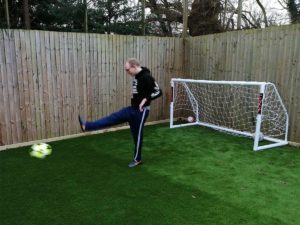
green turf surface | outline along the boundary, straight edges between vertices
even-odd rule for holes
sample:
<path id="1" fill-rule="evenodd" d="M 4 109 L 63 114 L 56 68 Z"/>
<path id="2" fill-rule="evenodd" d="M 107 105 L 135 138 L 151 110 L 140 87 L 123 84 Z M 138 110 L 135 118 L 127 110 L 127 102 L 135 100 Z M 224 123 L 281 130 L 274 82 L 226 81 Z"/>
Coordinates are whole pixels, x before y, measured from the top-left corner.
<path id="1" fill-rule="evenodd" d="M 205 128 L 193 127 L 169 129 L 167 124 L 146 127 L 143 152 L 143 165 L 133 169 L 127 167 L 133 156 L 133 146 L 129 130 L 107 133 L 50 143 L 54 154 L 43 160 L 31 158 L 28 153 L 28 147 L 19 148 L 0 152 L 0 225 L 7 225 L 95 225 L 99 224 L 112 225 L 116 224 L 141 225 L 167 224 L 174 225 L 207 225 L 240 225 L 244 224 L 259 225 L 296 225 L 300 223 L 300 149 L 289 147 L 283 147 L 257 152 L 252 151 L 253 140 L 228 135 Z"/>

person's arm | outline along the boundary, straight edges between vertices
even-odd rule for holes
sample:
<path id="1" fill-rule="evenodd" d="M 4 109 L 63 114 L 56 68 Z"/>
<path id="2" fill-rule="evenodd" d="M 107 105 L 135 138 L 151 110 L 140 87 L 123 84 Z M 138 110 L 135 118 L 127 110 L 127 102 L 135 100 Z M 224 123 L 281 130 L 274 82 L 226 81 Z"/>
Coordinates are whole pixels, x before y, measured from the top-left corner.
<path id="1" fill-rule="evenodd" d="M 154 81 L 153 80 L 154 84 L 153 90 L 150 96 L 150 100 L 153 100 L 161 96 L 162 95 L 162 91 L 159 86 L 157 82 L 156 81 Z"/>
<path id="2" fill-rule="evenodd" d="M 147 102 L 147 98 L 144 98 L 139 105 L 139 109 L 142 113 L 143 110 L 143 107 L 146 102 Z"/>
<path id="3" fill-rule="evenodd" d="M 147 101 L 150 101 L 155 99 L 161 96 L 162 94 L 162 92 L 159 86 L 152 76 L 151 75 L 147 75 L 149 76 L 144 77 L 143 82 L 143 92 L 144 90 L 143 96 L 145 96 L 142 100 L 139 105 L 139 110 L 142 111 L 143 111 L 143 107 Z"/>
<path id="4" fill-rule="evenodd" d="M 159 86 L 158 84 L 151 75 L 147 76 L 146 75 L 145 84 L 145 96 L 147 100 L 153 100 L 161 96 L 162 95 L 162 91 Z"/>

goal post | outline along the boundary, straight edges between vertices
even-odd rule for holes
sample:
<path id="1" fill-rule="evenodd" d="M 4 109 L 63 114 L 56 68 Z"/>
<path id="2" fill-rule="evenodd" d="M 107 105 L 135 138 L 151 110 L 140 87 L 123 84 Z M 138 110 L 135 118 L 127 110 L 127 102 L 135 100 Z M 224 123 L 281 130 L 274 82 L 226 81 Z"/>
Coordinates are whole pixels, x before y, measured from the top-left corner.
<path id="1" fill-rule="evenodd" d="M 288 144 L 287 138 L 288 130 L 288 113 L 274 84 L 269 82 L 237 81 L 218 81 L 206 80 L 178 79 L 173 78 L 171 81 L 172 93 L 172 99 L 170 105 L 170 128 L 182 127 L 184 126 L 199 125 L 208 127 L 231 134 L 249 137 L 254 139 L 253 151 L 261 150 Z"/>

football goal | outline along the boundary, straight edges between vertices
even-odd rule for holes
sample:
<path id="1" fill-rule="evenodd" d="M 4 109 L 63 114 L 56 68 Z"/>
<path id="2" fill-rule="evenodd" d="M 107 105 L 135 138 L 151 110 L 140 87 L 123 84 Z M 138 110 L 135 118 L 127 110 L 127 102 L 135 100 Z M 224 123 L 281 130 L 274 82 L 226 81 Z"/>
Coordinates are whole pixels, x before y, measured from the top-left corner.
<path id="1" fill-rule="evenodd" d="M 288 114 L 274 83 L 264 82 L 232 81 L 191 80 L 193 79 L 172 79 L 171 84 L 173 96 L 170 106 L 170 128 L 195 125 L 201 125 L 232 134 L 253 138 L 254 142 L 253 151 L 261 150 L 288 144 L 287 138 L 288 130 Z"/>

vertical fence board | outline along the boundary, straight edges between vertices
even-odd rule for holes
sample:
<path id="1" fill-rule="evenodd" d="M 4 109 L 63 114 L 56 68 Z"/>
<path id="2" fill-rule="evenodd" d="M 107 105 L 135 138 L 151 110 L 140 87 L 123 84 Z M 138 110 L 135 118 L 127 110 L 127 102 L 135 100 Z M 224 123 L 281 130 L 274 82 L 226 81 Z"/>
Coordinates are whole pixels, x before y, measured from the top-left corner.
<path id="1" fill-rule="evenodd" d="M 91 76 L 93 75 L 92 72 L 91 67 L 92 69 L 92 60 L 91 62 L 92 56 L 92 45 L 91 47 L 92 41 L 92 34 L 87 34 L 86 36 L 87 40 L 86 45 L 86 81 L 87 99 L 87 104 L 88 116 L 89 118 L 93 118 L 92 113 L 93 106 L 92 102 L 93 96 L 93 90 L 91 84 Z"/>
<path id="2" fill-rule="evenodd" d="M 77 68 L 80 67 L 80 63 L 78 55 L 79 49 L 78 44 L 79 46 L 78 38 L 78 34 L 73 33 L 75 34 L 71 35 L 73 36 L 73 48 L 74 66 L 74 99 L 75 103 L 74 108 L 74 127 L 75 125 L 73 132 L 76 133 L 79 131 L 80 131 L 80 127 L 78 125 L 77 117 L 80 112 L 80 94 L 79 90 L 81 89 L 81 83 L 79 83 L 79 76 L 80 70 Z"/>
<path id="3" fill-rule="evenodd" d="M 40 46 L 41 52 L 40 56 L 41 58 L 41 69 L 40 73 L 41 81 L 42 94 L 41 99 L 42 97 L 44 115 L 45 127 L 45 136 L 47 137 L 51 137 L 51 130 L 50 111 L 50 107 L 49 96 L 50 94 L 48 85 L 49 85 L 48 77 L 47 72 L 47 61 L 46 54 L 47 50 L 46 48 L 48 40 L 48 33 L 46 32 L 40 32 Z"/>
<path id="4" fill-rule="evenodd" d="M 20 115 L 20 123 L 19 125 L 21 129 L 21 142 L 27 141 L 27 134 L 25 128 L 26 115 L 25 110 L 25 99 L 23 83 L 22 64 L 21 46 L 20 31 L 16 30 L 15 33 L 15 52 L 16 60 L 17 82 L 17 86 L 19 94 L 18 99 L 19 97 L 19 106 L 18 104 Z"/>
<path id="5" fill-rule="evenodd" d="M 29 86 L 29 81 L 27 65 L 27 57 L 26 44 L 26 40 L 25 31 L 21 30 L 20 32 L 21 46 L 21 52 L 22 72 L 23 89 L 24 99 L 24 103 L 25 115 L 24 124 L 25 132 L 27 136 L 26 140 L 28 141 L 33 139 L 32 136 L 32 130 L 30 120 L 31 117 L 30 112 L 30 105 Z"/>
<path id="6" fill-rule="evenodd" d="M 103 92 L 104 94 L 103 87 L 104 89 L 103 80 L 103 66 L 102 61 L 103 51 L 102 53 L 103 47 L 102 38 L 99 36 L 97 36 L 97 44 L 98 58 L 97 62 L 98 68 L 98 88 L 99 86 L 98 99 L 99 104 L 98 107 L 98 115 L 99 117 L 103 117 L 104 116 L 103 111 Z"/>
<path id="7" fill-rule="evenodd" d="M 97 42 L 96 34 L 93 34 L 92 39 L 92 53 L 93 51 L 92 58 L 92 79 L 93 97 L 93 111 L 92 109 L 93 114 L 92 116 L 93 118 L 97 118 L 99 114 L 98 113 L 99 104 L 98 97 L 99 96 L 98 75 L 97 57 L 98 57 L 97 45 L 96 40 Z"/>
<path id="8" fill-rule="evenodd" d="M 55 137 L 55 130 L 54 115 L 55 115 L 54 110 L 55 107 L 54 106 L 55 103 L 54 98 L 54 91 L 55 93 L 54 86 L 55 82 L 54 81 L 54 76 L 52 68 L 51 61 L 55 59 L 53 57 L 52 59 L 51 51 L 52 53 L 51 44 L 51 36 L 44 33 L 45 35 L 45 58 L 46 62 L 45 71 L 46 72 L 45 76 L 47 81 L 48 93 L 48 100 L 49 116 L 48 120 L 49 126 L 48 131 L 49 129 L 49 135 L 47 136 L 54 137 Z"/>
<path id="9" fill-rule="evenodd" d="M 38 59 L 39 55 L 37 55 L 37 49 L 36 38 L 35 32 L 31 32 L 30 35 L 30 41 L 32 60 L 32 68 L 33 88 L 33 96 L 34 106 L 35 120 L 36 124 L 37 138 L 40 139 L 42 138 L 41 133 L 41 113 L 39 102 L 39 76 L 37 68 L 37 57 Z"/>
<path id="10" fill-rule="evenodd" d="M 73 121 L 72 118 L 72 99 L 71 94 L 72 84 L 71 75 L 72 77 L 73 67 L 72 48 L 71 43 L 72 45 L 72 38 L 70 34 L 71 33 L 66 33 L 65 36 L 65 43 L 64 47 L 65 57 L 65 83 L 66 83 L 65 94 L 66 103 L 64 107 L 65 107 L 66 111 L 66 115 L 67 121 L 66 119 L 67 127 L 67 133 L 71 133 Z"/>
<path id="11" fill-rule="evenodd" d="M 100 61 L 101 68 L 100 72 L 101 76 L 100 80 L 101 84 L 101 96 L 100 96 L 102 104 L 101 112 L 101 116 L 105 116 L 107 111 L 106 110 L 107 107 L 106 106 L 106 70 L 105 66 L 106 62 L 105 58 L 106 52 L 105 54 L 106 46 L 106 39 L 103 37 L 99 37 L 101 56 L 101 63 Z"/>
<path id="12" fill-rule="evenodd" d="M 118 111 L 121 107 L 125 106 L 123 102 L 123 90 L 124 92 L 123 85 L 124 74 L 123 63 L 124 59 L 123 58 L 123 46 L 121 38 L 121 36 L 116 36 L 116 77 L 116 107 Z"/>
<path id="13" fill-rule="evenodd" d="M 110 88 L 109 86 L 110 94 L 110 101 L 109 99 L 110 105 L 110 111 L 111 113 L 117 110 L 117 98 L 116 94 L 117 90 L 117 66 L 119 66 L 117 62 L 116 61 L 117 50 L 116 35 L 111 35 L 113 36 L 110 36 L 109 40 L 111 52 L 109 55 L 109 63 L 110 67 L 109 68 L 110 74 L 109 79 L 110 77 Z"/>
<path id="14" fill-rule="evenodd" d="M 60 50 L 59 33 L 55 32 L 52 32 L 53 37 L 50 39 L 54 49 L 53 56 L 53 61 L 55 61 L 55 64 L 52 64 L 52 70 L 55 71 L 54 82 L 54 93 L 55 98 L 54 103 L 54 118 L 55 116 L 54 122 L 56 125 L 56 135 L 58 136 L 62 136 L 63 134 L 61 120 L 61 110 L 60 105 L 62 100 L 61 99 L 62 94 L 61 91 L 61 85 L 60 70 L 61 65 L 60 58 Z"/>
<path id="15" fill-rule="evenodd" d="M 6 66 L 5 43 L 4 39 L 5 33 L 4 31 L 0 36 L 0 97 L 1 95 L 0 104 L 0 117 L 1 135 L 2 141 L 1 139 L 1 144 L 5 145 L 6 144 L 12 143 L 9 127 L 9 118 L 8 118 L 10 114 L 8 104 L 8 86 L 6 72 Z"/>
<path id="16" fill-rule="evenodd" d="M 13 142 L 17 142 L 17 137 L 16 116 L 16 104 L 14 96 L 14 90 L 15 90 L 14 86 L 14 82 L 13 77 L 14 79 L 13 66 L 14 68 L 13 61 L 13 57 L 14 51 L 10 51 L 15 49 L 11 47 L 11 40 L 15 39 L 14 38 L 12 31 L 9 31 L 4 33 L 4 43 L 6 68 L 6 74 L 10 74 L 10 76 L 7 76 L 7 82 L 8 100 L 10 103 L 8 108 L 9 112 L 8 119 L 8 131 L 11 135 L 11 139 Z"/>
<path id="17" fill-rule="evenodd" d="M 26 60 L 27 68 L 27 72 L 26 72 L 28 80 L 29 98 L 29 105 L 28 103 L 29 109 L 28 107 L 29 116 L 27 116 L 27 118 L 30 124 L 31 130 L 31 139 L 29 140 L 34 140 L 36 136 L 37 132 L 36 116 L 35 99 L 35 92 L 36 92 L 33 77 L 33 69 L 35 65 L 33 65 L 34 56 L 35 57 L 36 57 L 35 53 L 31 52 L 31 45 L 34 43 L 31 43 L 30 35 L 29 31 L 25 33 L 26 50 L 25 50 L 27 55 Z M 46 64 L 47 63 L 43 64 L 46 65 Z"/>
<path id="18" fill-rule="evenodd" d="M 78 72 L 77 83 L 78 81 L 78 89 L 77 93 L 78 93 L 78 114 L 84 115 L 85 111 L 84 112 L 84 108 L 83 89 L 83 69 L 84 71 L 83 64 L 83 55 L 82 48 L 83 40 L 82 42 L 83 35 L 78 33 L 76 34 L 77 44 L 77 64 L 76 69 Z M 80 128 L 78 127 L 77 131 L 79 131 Z"/>
<path id="19" fill-rule="evenodd" d="M 20 109 L 19 105 L 20 105 L 19 97 L 21 93 L 19 92 L 18 83 L 18 73 L 16 57 L 16 46 L 15 44 L 16 40 L 15 41 L 16 32 L 12 30 L 13 36 L 14 37 L 10 38 L 10 49 L 8 50 L 12 51 L 12 72 L 13 84 L 14 102 L 15 106 L 14 110 L 15 120 L 14 122 L 16 127 L 16 131 L 17 141 L 15 142 L 21 142 L 22 140 L 22 133 L 21 122 Z"/>
<path id="20" fill-rule="evenodd" d="M 50 32 L 49 35 L 49 52 L 50 56 L 47 57 L 50 58 L 50 64 L 46 66 L 50 67 L 49 69 L 51 72 L 51 77 L 47 78 L 51 81 L 52 85 L 52 97 L 51 95 L 52 114 L 50 115 L 50 119 L 52 126 L 52 130 L 54 138 L 55 137 L 59 135 L 58 115 L 58 96 L 57 87 L 58 83 L 57 78 L 58 69 L 56 63 L 56 55 L 55 36 L 55 32 Z"/>
<path id="21" fill-rule="evenodd" d="M 82 51 L 82 81 L 81 79 L 83 91 L 82 93 L 83 97 L 82 101 L 83 106 L 83 110 L 82 114 L 84 115 L 88 115 L 87 102 L 88 104 L 87 97 L 87 66 L 86 62 L 88 61 L 88 57 L 87 57 L 86 53 L 88 46 L 88 38 L 87 34 L 83 35 L 82 36 L 82 41 L 81 39 L 82 47 L 81 45 Z"/>
<path id="22" fill-rule="evenodd" d="M 109 46 L 108 35 L 105 35 L 104 38 L 104 46 L 105 46 L 103 58 L 104 64 L 103 63 L 104 79 L 104 83 L 103 81 L 104 87 L 104 115 L 107 115 L 111 113 L 110 109 L 109 98 L 109 90 L 110 80 L 109 75 L 110 77 L 109 64 L 109 53 L 110 51 Z"/>
<path id="23" fill-rule="evenodd" d="M 290 37 L 289 44 L 291 48 L 290 51 L 291 51 L 290 58 L 290 64 L 288 72 L 289 81 L 288 86 L 291 87 L 296 86 L 296 87 L 300 85 L 300 45 L 299 43 L 300 29 L 294 29 L 293 32 L 294 35 L 290 35 Z M 291 136 L 297 135 L 296 131 L 299 131 L 300 123 L 300 91 L 295 88 L 289 88 L 288 91 L 287 96 L 291 96 L 289 108 L 290 108 L 290 112 L 289 112 L 292 117 L 290 117 L 290 124 L 291 124 L 295 125 L 292 127 L 290 127 L 289 131 L 291 134 Z"/>

